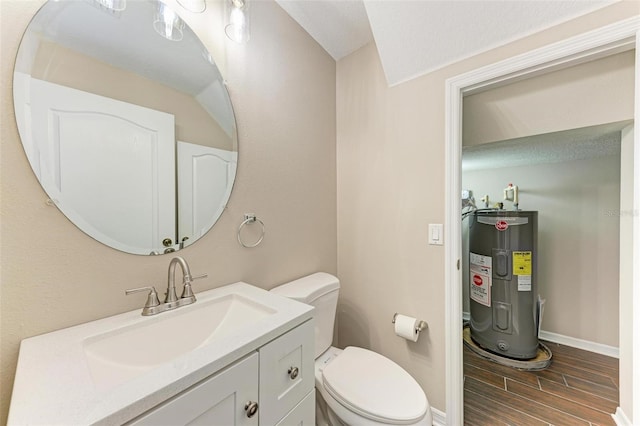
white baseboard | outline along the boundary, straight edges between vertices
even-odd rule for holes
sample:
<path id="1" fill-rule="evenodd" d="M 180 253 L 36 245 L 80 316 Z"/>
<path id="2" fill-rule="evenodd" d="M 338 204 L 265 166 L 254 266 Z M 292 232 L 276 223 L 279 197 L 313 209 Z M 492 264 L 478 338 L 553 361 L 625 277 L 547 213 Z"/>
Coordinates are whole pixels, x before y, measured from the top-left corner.
<path id="1" fill-rule="evenodd" d="M 619 349 L 620 348 L 571 337 L 567 336 L 542 330 L 541 330 L 539 334 L 540 339 L 588 351 L 605 355 L 616 358 L 619 358 Z M 470 321 L 470 312 L 462 312 L 463 321 Z"/>
<path id="2" fill-rule="evenodd" d="M 620 407 L 617 407 L 615 414 L 610 414 L 617 426 L 633 426 L 631 422 Z M 446 426 L 446 414 L 443 412 L 432 407 L 432 414 L 433 426 Z"/>
<path id="3" fill-rule="evenodd" d="M 625 414 L 620 407 L 617 407 L 616 411 L 613 415 L 612 413 L 611 415 L 617 426 L 632 426 L 631 422 Z"/>
<path id="4" fill-rule="evenodd" d="M 439 410 L 432 407 L 431 406 L 433 425 L 436 426 L 446 426 L 446 414 L 443 412 Z"/>
<path id="5" fill-rule="evenodd" d="M 541 330 L 539 334 L 540 339 L 552 342 L 601 354 L 616 358 L 619 358 L 619 348 L 611 346 L 580 339 Z"/>

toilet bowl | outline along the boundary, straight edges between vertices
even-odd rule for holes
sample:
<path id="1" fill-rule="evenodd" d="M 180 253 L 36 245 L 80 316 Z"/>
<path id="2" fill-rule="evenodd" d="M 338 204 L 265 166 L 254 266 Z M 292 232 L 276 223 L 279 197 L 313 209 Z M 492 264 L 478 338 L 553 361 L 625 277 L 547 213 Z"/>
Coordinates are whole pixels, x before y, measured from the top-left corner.
<path id="1" fill-rule="evenodd" d="M 432 417 L 430 405 L 422 389 L 412 376 L 391 360 L 375 352 L 360 347 L 347 347 L 343 350 L 331 346 L 339 288 L 338 278 L 326 273 L 317 273 L 274 288 L 272 292 L 315 306 L 315 375 L 316 397 L 316 422 L 317 426 L 332 425 L 361 425 L 365 426 L 386 425 L 432 425 Z"/>
<path id="2" fill-rule="evenodd" d="M 348 347 L 343 350 L 331 347 L 315 360 L 315 380 L 317 393 L 322 397 L 317 399 L 316 425 L 361 425 L 365 426 L 384 425 L 432 425 L 432 414 L 427 399 L 419 385 L 405 370 L 380 354 L 359 347 Z"/>

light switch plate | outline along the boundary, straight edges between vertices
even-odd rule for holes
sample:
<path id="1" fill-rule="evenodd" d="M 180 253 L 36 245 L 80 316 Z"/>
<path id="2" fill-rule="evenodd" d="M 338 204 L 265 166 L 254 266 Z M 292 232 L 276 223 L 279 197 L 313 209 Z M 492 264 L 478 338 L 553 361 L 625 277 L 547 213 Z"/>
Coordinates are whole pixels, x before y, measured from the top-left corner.
<path id="1" fill-rule="evenodd" d="M 429 224 L 429 229 L 428 243 L 431 245 L 443 245 L 443 224 Z"/>

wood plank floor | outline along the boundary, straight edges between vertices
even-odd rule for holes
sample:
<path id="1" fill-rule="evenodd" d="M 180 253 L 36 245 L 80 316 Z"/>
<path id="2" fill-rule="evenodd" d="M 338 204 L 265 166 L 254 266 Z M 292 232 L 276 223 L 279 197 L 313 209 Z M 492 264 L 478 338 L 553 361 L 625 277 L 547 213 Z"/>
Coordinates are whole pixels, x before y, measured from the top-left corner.
<path id="1" fill-rule="evenodd" d="M 473 426 L 494 425 L 568 425 L 616 425 L 611 417 L 619 403 L 618 378 L 618 359 L 570 347 L 544 341 L 553 354 L 551 366 L 544 371 L 530 372 L 521 371 L 481 358 L 464 345 L 464 409 L 465 425 Z"/>

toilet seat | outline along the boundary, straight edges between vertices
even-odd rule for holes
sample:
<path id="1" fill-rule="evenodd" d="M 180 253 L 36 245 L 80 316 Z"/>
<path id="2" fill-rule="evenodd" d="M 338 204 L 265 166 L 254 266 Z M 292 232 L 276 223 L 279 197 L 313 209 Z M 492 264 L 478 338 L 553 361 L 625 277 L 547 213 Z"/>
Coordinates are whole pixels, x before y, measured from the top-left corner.
<path id="1" fill-rule="evenodd" d="M 322 370 L 323 386 L 329 395 L 346 408 L 362 417 L 375 421 L 388 424 L 411 424 L 423 418 L 428 409 L 428 401 L 423 391 L 415 379 L 397 364 L 380 354 L 359 347 L 347 347 Z"/>

